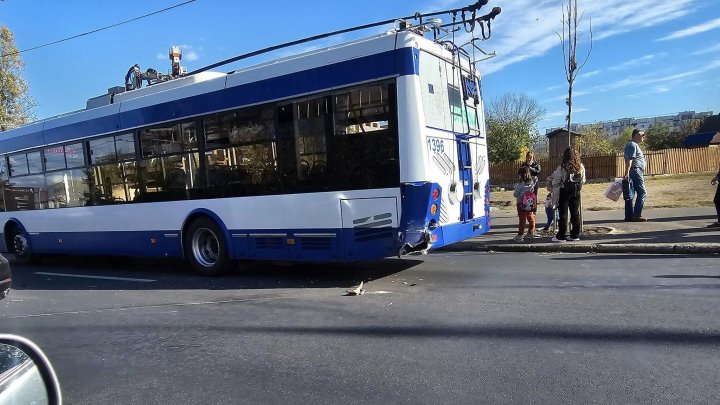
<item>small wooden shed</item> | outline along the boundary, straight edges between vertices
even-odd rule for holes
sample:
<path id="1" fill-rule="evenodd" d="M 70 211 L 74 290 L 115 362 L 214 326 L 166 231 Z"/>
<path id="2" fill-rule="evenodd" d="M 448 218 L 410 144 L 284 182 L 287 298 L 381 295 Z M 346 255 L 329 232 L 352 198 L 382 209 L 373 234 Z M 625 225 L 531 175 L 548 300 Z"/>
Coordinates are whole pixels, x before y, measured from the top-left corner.
<path id="1" fill-rule="evenodd" d="M 564 151 L 568 146 L 568 138 L 570 137 L 571 146 L 579 152 L 582 153 L 580 144 L 578 138 L 582 136 L 579 132 L 570 131 L 571 137 L 568 134 L 567 129 L 563 128 L 561 129 L 557 129 L 546 134 L 548 139 L 549 155 L 551 157 L 561 157 Z"/>

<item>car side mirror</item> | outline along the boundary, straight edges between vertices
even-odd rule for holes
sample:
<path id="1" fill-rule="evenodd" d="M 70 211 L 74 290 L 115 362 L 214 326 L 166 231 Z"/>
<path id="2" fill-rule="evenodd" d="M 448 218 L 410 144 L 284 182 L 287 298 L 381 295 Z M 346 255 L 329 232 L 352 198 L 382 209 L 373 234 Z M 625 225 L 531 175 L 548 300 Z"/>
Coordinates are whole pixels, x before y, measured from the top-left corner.
<path id="1" fill-rule="evenodd" d="M 20 336 L 0 334 L 0 405 L 18 404 L 57 405 L 62 404 L 61 392 L 57 377 L 49 361 L 39 347 L 29 340 Z"/>

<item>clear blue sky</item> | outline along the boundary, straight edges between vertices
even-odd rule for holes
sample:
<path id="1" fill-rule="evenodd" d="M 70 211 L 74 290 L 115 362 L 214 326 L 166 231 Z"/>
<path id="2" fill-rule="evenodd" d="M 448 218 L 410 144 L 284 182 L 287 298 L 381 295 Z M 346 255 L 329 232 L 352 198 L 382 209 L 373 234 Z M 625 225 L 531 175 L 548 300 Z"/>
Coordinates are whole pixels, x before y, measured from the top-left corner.
<path id="1" fill-rule="evenodd" d="M 191 70 L 246 52 L 311 35 L 376 21 L 470 4 L 475 0 L 455 1 L 443 0 L 407 2 L 391 0 L 335 1 L 253 1 L 198 0 L 184 6 L 114 28 L 22 54 L 31 93 L 38 105 L 34 113 L 39 119 L 83 108 L 88 98 L 105 93 L 108 87 L 122 85 L 128 68 L 137 62 L 143 70 L 151 67 L 166 73 L 169 67 L 167 52 L 170 45 L 182 45 L 183 64 Z M 595 39 L 591 56 L 575 86 L 576 95 L 574 121 L 582 123 L 626 117 L 650 116 L 687 110 L 720 112 L 720 5 L 717 0 L 611 0 L 601 1 L 579 0 L 579 9 L 585 9 L 584 22 L 592 20 Z M 485 98 L 491 99 L 509 91 L 526 93 L 536 98 L 548 112 L 539 129 L 562 125 L 565 113 L 564 98 L 567 90 L 562 65 L 562 56 L 555 30 L 560 30 L 561 2 L 556 0 L 491 0 L 488 7 L 499 6 L 504 10 L 493 24 L 493 37 L 483 45 L 487 51 L 497 51 L 498 57 L 478 65 L 484 73 L 483 89 Z M 12 29 L 18 49 L 29 48 L 113 24 L 177 4 L 184 0 L 126 1 L 33 0 L 5 0 L 0 2 L 0 23 Z M 312 46 L 318 47 L 383 31 L 377 30 L 325 40 Z M 226 72 L 241 65 L 237 64 L 218 68 Z M 285 50 L 275 55 L 283 56 L 293 52 Z M 585 49 L 586 43 L 581 43 L 578 55 Z M 308 45 L 302 45 L 296 51 L 308 50 Z"/>

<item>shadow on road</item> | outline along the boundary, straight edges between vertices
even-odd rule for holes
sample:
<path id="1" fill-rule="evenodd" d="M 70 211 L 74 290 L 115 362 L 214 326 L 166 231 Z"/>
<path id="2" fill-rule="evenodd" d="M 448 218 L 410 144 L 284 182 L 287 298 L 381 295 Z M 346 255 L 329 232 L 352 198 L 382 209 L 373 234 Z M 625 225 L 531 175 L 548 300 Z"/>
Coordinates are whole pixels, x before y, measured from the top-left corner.
<path id="1" fill-rule="evenodd" d="M 348 288 L 362 281 L 367 282 L 398 273 L 423 263 L 419 260 L 405 259 L 389 259 L 349 264 L 308 263 L 298 264 L 272 263 L 266 262 L 238 263 L 238 269 L 226 276 L 213 278 L 194 275 L 184 261 L 173 259 L 144 259 L 117 257 L 54 257 L 43 257 L 39 264 L 27 265 L 12 263 L 13 277 L 13 290 L 151 290 L 196 289 L 218 290 L 235 289 L 310 288 Z"/>
<path id="2" fill-rule="evenodd" d="M 716 330 L 697 332 L 664 328 L 643 328 L 601 327 L 582 325 L 504 325 L 500 326 L 488 325 L 439 325 L 397 326 L 375 325 L 349 326 L 284 326 L 222 325 L 208 324 L 197 328 L 204 333 L 228 333 L 234 336 L 243 336 L 254 334 L 275 336 L 288 335 L 296 339 L 302 336 L 308 337 L 339 336 L 385 339 L 390 338 L 415 339 L 443 339 L 444 341 L 458 339 L 510 339 L 523 341 L 542 340 L 552 340 L 594 342 L 607 344 L 624 343 L 654 345 L 689 345 L 714 346 L 720 343 L 720 333 Z M 143 332 L 143 337 L 162 332 L 168 334 L 176 327 L 178 331 L 187 332 L 187 325 L 166 325 L 158 326 L 139 324 L 125 326 L 130 330 Z M 27 334 L 59 333 L 66 331 L 72 333 L 78 330 L 73 326 L 60 326 L 26 325 L 22 330 Z M 92 328 L 94 333 L 108 331 L 104 335 L 116 332 L 117 326 L 96 325 Z"/>

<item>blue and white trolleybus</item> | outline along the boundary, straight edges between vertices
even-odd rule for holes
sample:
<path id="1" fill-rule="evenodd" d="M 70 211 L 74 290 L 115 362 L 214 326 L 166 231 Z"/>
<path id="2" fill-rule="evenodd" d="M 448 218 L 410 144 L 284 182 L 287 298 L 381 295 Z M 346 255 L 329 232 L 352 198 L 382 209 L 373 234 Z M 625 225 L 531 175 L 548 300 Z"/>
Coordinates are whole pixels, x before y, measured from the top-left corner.
<path id="1" fill-rule="evenodd" d="M 276 60 L 229 73 L 206 71 L 184 75 L 173 66 L 173 75 L 148 86 L 139 85 L 143 75 L 129 80 L 126 87 L 89 101 L 87 109 L 40 121 L 0 134 L 0 168 L 3 204 L 0 214 L 0 249 L 26 259 L 37 254 L 123 255 L 186 258 L 198 273 L 219 274 L 234 260 L 323 261 L 347 262 L 369 260 L 432 249 L 485 233 L 490 228 L 488 164 L 480 78 L 470 57 L 451 41 L 426 38 L 427 31 L 441 28 L 402 23 L 400 27 L 379 35 Z"/>

